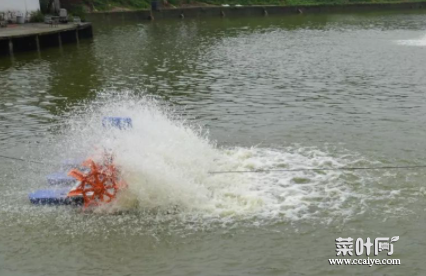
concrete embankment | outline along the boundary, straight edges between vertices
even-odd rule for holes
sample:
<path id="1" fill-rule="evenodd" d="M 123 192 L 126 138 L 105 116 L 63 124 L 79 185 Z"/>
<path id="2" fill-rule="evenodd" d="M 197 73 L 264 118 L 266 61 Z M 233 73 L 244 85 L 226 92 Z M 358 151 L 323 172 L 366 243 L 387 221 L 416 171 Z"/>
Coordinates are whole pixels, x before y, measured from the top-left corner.
<path id="1" fill-rule="evenodd" d="M 29 23 L 31 24 L 14 25 L 10 25 L 6 28 L 0 29 L 0 54 L 8 54 L 12 55 L 16 52 L 23 51 L 37 50 L 39 51 L 46 47 L 53 46 L 57 46 L 61 47 L 63 43 L 68 43 L 77 42 L 82 38 L 93 37 L 92 27 L 92 23 L 67 24 L 51 25 L 40 23 Z"/>

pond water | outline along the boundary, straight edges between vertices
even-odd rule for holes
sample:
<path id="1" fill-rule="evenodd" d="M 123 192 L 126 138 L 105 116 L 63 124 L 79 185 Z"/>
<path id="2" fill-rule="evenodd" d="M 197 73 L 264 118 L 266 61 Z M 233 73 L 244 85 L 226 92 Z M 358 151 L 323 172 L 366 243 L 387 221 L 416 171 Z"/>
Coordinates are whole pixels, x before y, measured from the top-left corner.
<path id="1" fill-rule="evenodd" d="M 28 52 L 0 58 L 0 154 L 42 163 L 0 159 L 0 275 L 352 275 L 424 275 L 426 186 L 426 171 L 420 168 L 411 170 L 309 171 L 231 174 L 209 174 L 213 171 L 356 167 L 417 166 L 426 165 L 426 11 L 400 11 L 396 12 L 326 14 L 274 17 L 177 20 L 142 22 L 123 15 L 91 15 L 94 25 L 94 39 L 36 53 Z M 45 176 L 60 169 L 61 159 L 90 156 L 100 148 L 112 148 L 130 187 L 112 210 L 82 212 L 80 208 L 31 206 L 28 199 L 29 192 L 47 187 Z M 369 258 L 398 258 L 402 265 L 336 265 L 330 266 L 327 259 L 336 258 L 336 237 L 370 238 L 399 236 L 392 257 L 383 252 Z M 105 132 L 100 123 L 102 116 L 131 116 L 134 128 L 126 132 Z"/>

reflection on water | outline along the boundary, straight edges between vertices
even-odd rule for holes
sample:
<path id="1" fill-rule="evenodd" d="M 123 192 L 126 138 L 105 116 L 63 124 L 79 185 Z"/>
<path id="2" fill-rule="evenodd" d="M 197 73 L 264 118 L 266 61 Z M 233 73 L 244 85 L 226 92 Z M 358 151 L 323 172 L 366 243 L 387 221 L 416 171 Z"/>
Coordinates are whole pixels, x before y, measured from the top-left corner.
<path id="1" fill-rule="evenodd" d="M 424 11 L 394 13 L 306 15 L 279 17 L 142 22 L 120 15 L 92 15 L 96 38 L 58 49 L 43 50 L 40 55 L 29 52 L 0 58 L 0 153 L 45 161 L 45 166 L 1 160 L 0 165 L 0 274 L 58 275 L 60 266 L 64 275 L 115 275 L 119 273 L 159 275 L 175 273 L 216 275 L 220 266 L 223 275 L 272 274 L 281 275 L 344 274 L 365 275 L 362 267 L 327 267 L 326 260 L 334 256 L 334 239 L 342 235 L 356 237 L 401 236 L 397 249 L 404 266 L 379 268 L 388 275 L 414 274 L 425 268 L 420 259 L 425 250 L 421 247 L 424 225 L 424 171 L 390 171 L 280 174 L 210 177 L 206 172 L 211 169 L 265 169 L 278 167 L 289 168 L 352 165 L 425 164 L 426 119 L 425 70 L 426 58 L 422 41 L 426 27 Z M 52 164 L 76 152 L 86 153 L 96 141 L 97 127 L 95 118 L 108 113 L 121 112 L 136 118 L 137 136 L 123 137 L 121 161 L 135 179 L 133 189 L 138 208 L 131 208 L 121 215 L 83 214 L 72 208 L 42 208 L 29 206 L 26 196 L 32 190 L 44 186 L 44 175 L 57 169 Z M 157 98 L 160 106 L 148 110 L 137 98 L 116 97 L 110 91 L 128 91 Z M 181 205 L 180 213 L 143 213 L 153 206 Z M 208 134 L 208 140 L 191 132 L 198 123 Z M 173 107 L 177 113 L 156 114 L 165 107 Z M 75 131 L 63 130 L 64 123 L 73 125 Z M 313 243 L 317 249 L 306 253 Z M 183 126 L 192 125 L 190 131 Z"/>
<path id="2" fill-rule="evenodd" d="M 5 121 L 11 124 L 0 139 L 9 142 L 31 139 L 35 129 L 28 131 L 32 124 L 43 131 L 54 117 L 60 115 L 65 105 L 74 105 L 104 89 L 128 89 L 161 96 L 171 104 L 185 106 L 185 112 L 205 124 L 220 143 L 241 144 L 296 142 L 320 143 L 331 142 L 358 143 L 354 136 L 363 135 L 371 143 L 392 135 L 400 135 L 402 131 L 411 131 L 425 121 L 420 103 L 424 99 L 422 89 L 424 85 L 422 48 L 403 47 L 394 41 L 420 37 L 424 25 L 421 14 L 414 13 L 406 15 L 324 15 L 236 19 L 196 21 L 168 21 L 145 23 L 119 17 L 94 16 L 96 35 L 94 41 L 83 41 L 78 45 L 66 45 L 63 50 L 55 49 L 43 51 L 41 58 L 35 53 L 27 53 L 16 56 L 12 66 L 9 58 L 3 57 L 0 64 L 2 72 L 0 81 L 4 90 L 1 97 Z M 389 151 L 395 147 L 408 147 L 423 140 L 423 136 L 418 133 L 397 145 L 389 145 Z M 40 114 L 38 119 L 28 115 L 26 109 L 31 109 L 31 113 Z M 20 120 L 22 124 L 13 124 L 13 120 Z M 11 132 L 22 134 L 11 136 Z M 356 149 L 366 145 L 355 145 Z"/>

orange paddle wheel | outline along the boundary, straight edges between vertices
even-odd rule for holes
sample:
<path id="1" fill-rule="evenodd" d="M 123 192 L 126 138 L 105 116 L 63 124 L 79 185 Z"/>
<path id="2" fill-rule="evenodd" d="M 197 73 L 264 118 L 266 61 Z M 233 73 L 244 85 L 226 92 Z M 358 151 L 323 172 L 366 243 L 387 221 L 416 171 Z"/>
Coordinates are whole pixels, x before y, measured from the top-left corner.
<path id="1" fill-rule="evenodd" d="M 104 158 L 103 164 L 97 164 L 91 158 L 84 161 L 82 165 L 88 169 L 82 171 L 75 169 L 71 170 L 68 175 L 75 178 L 80 182 L 79 185 L 68 193 L 68 197 L 83 197 L 84 207 L 98 206 L 103 204 L 112 202 L 116 197 L 119 190 L 126 186 L 124 182 L 120 180 L 119 174 L 111 159 L 113 158 Z"/>

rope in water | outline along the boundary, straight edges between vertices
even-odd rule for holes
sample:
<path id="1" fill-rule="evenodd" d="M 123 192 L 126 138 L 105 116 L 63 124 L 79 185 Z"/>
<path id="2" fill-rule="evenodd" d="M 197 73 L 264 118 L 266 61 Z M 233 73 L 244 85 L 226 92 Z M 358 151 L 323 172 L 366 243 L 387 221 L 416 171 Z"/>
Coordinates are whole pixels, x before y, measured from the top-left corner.
<path id="1" fill-rule="evenodd" d="M 281 172 L 289 172 L 312 171 L 342 171 L 347 170 L 351 171 L 360 170 L 378 170 L 401 169 L 417 169 L 426 168 L 426 165 L 415 165 L 411 166 L 393 166 L 371 167 L 349 167 L 327 168 L 309 168 L 287 169 L 281 169 L 259 170 L 245 170 L 223 171 L 209 171 L 209 174 L 221 174 L 242 173 L 258 173 Z M 28 159 L 19 158 L 15 157 L 0 155 L 0 158 L 18 161 L 34 163 L 46 165 L 47 163 L 42 162 L 34 160 Z"/>
<path id="2" fill-rule="evenodd" d="M 25 162 L 41 164 L 46 164 L 46 163 L 34 160 L 19 158 L 15 157 L 7 156 L 0 155 L 0 158 L 12 160 Z"/>

